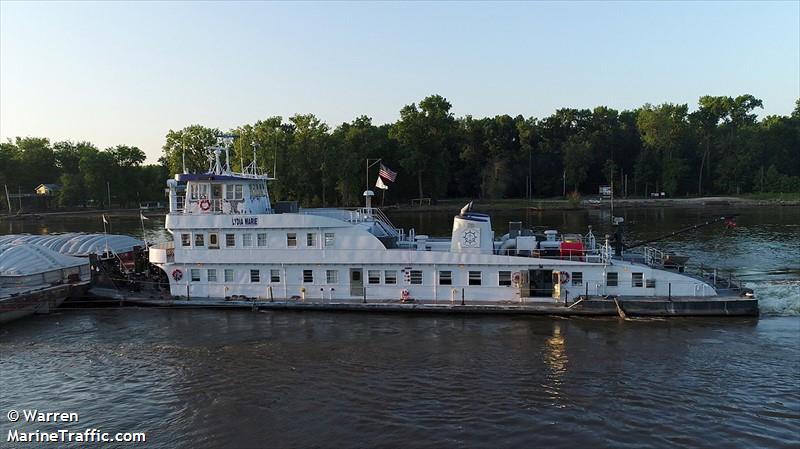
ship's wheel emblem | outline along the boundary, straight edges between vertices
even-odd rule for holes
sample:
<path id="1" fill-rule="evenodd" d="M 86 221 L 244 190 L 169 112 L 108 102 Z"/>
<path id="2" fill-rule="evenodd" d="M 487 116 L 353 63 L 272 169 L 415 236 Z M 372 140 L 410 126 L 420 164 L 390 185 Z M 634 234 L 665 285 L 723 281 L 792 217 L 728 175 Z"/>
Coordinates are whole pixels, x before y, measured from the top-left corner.
<path id="1" fill-rule="evenodd" d="M 480 230 L 465 230 L 462 236 L 463 242 L 465 247 L 478 247 L 480 239 Z"/>

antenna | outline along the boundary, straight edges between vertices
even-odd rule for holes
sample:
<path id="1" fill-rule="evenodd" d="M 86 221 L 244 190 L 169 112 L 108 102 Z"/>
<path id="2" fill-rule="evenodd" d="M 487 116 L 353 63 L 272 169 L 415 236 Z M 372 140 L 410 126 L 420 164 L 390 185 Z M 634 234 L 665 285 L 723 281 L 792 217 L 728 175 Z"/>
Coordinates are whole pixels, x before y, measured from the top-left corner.
<path id="1" fill-rule="evenodd" d="M 187 173 L 185 155 L 185 144 L 182 139 L 181 145 L 182 151 L 182 161 L 183 173 L 185 174 Z"/>
<path id="2" fill-rule="evenodd" d="M 253 151 L 253 175 L 257 174 L 256 150 L 257 144 L 254 139 L 251 143 L 251 144 Z"/>

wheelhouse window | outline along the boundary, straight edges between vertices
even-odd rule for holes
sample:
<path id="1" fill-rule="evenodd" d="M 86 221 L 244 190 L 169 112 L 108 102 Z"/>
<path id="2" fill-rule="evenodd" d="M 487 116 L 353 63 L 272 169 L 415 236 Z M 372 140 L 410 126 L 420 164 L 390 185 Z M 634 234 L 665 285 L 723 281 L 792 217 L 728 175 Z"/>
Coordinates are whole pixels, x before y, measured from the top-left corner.
<path id="1" fill-rule="evenodd" d="M 335 234 L 333 233 L 324 233 L 324 246 L 327 247 L 333 247 L 335 242 Z"/>
<path id="2" fill-rule="evenodd" d="M 314 233 L 307 233 L 306 244 L 307 247 L 312 247 L 316 246 L 316 234 Z"/>
<path id="3" fill-rule="evenodd" d="M 583 284 L 582 272 L 572 272 L 571 275 L 571 282 L 573 286 L 579 286 Z"/>
<path id="4" fill-rule="evenodd" d="M 276 269 L 272 269 L 271 271 L 270 269 L 270 282 L 273 283 L 280 283 L 281 279 L 280 270 Z"/>
<path id="5" fill-rule="evenodd" d="M 643 287 L 644 284 L 643 279 L 643 273 L 639 273 L 636 272 L 632 273 L 632 287 L 636 288 L 637 287 Z"/>
<path id="6" fill-rule="evenodd" d="M 313 283 L 314 281 L 313 270 L 303 270 L 303 282 L 306 283 Z"/>
<path id="7" fill-rule="evenodd" d="M 397 282 L 397 272 L 393 270 L 388 270 L 384 271 L 384 283 L 387 284 L 396 284 Z"/>
<path id="8" fill-rule="evenodd" d="M 498 285 L 501 286 L 511 286 L 511 271 L 499 271 L 498 278 Z"/>
<path id="9" fill-rule="evenodd" d="M 368 270 L 368 283 L 371 284 L 380 284 L 381 280 L 381 271 L 379 270 Z"/>
<path id="10" fill-rule="evenodd" d="M 182 235 L 181 233 L 181 245 L 184 247 L 190 247 L 191 245 L 191 235 L 187 233 L 183 233 Z"/>
<path id="11" fill-rule="evenodd" d="M 234 270 L 232 269 L 225 269 L 224 272 L 224 281 L 227 282 L 233 282 L 234 274 Z"/>
<path id="12" fill-rule="evenodd" d="M 207 278 L 208 282 L 217 282 L 217 270 L 215 269 L 208 269 L 207 272 Z"/>
<path id="13" fill-rule="evenodd" d="M 411 270 L 410 273 L 409 280 L 410 284 L 415 285 L 422 285 L 423 283 L 423 272 L 420 270 Z"/>
<path id="14" fill-rule="evenodd" d="M 242 241 L 244 247 L 249 247 L 253 246 L 253 243 L 252 234 L 247 233 L 242 235 L 243 238 Z"/>
<path id="15" fill-rule="evenodd" d="M 336 270 L 327 270 L 326 273 L 326 283 L 329 284 L 337 284 L 338 282 L 338 271 Z"/>
<path id="16" fill-rule="evenodd" d="M 257 269 L 251 269 L 250 272 L 250 282 L 255 283 L 261 282 L 260 281 L 260 271 Z"/>
<path id="17" fill-rule="evenodd" d="M 191 277 L 191 281 L 194 282 L 198 282 L 201 280 L 200 269 L 191 269 L 190 271 Z"/>
<path id="18" fill-rule="evenodd" d="M 197 233 L 196 232 L 195 237 L 194 245 L 198 247 L 202 247 L 205 246 L 205 235 L 201 233 Z"/>
<path id="19" fill-rule="evenodd" d="M 614 286 L 614 287 L 618 286 L 618 273 L 614 272 L 608 272 L 606 275 L 606 285 L 609 286 Z"/>
<path id="20" fill-rule="evenodd" d="M 190 200 L 196 200 L 207 199 L 209 198 L 208 193 L 208 184 L 191 183 L 189 186 L 190 196 Z"/>
<path id="21" fill-rule="evenodd" d="M 287 247 L 297 247 L 297 238 L 296 233 L 287 233 Z"/>
<path id="22" fill-rule="evenodd" d="M 225 184 L 225 200 L 243 200 L 243 184 Z"/>
<path id="23" fill-rule="evenodd" d="M 482 275 L 481 271 L 469 271 L 469 275 L 468 284 L 471 286 L 480 286 L 482 282 Z"/>
<path id="24" fill-rule="evenodd" d="M 225 235 L 226 241 L 226 247 L 235 247 L 235 234 L 227 234 Z"/>
<path id="25" fill-rule="evenodd" d="M 452 285 L 452 271 L 447 270 L 445 271 L 439 271 L 439 285 Z"/>
<path id="26" fill-rule="evenodd" d="M 266 247 L 267 245 L 267 233 L 258 233 L 257 236 L 257 246 L 260 247 Z"/>
<path id="27" fill-rule="evenodd" d="M 212 249 L 219 249 L 219 245 L 218 236 L 216 233 L 211 233 L 208 235 L 209 239 L 209 248 Z"/>

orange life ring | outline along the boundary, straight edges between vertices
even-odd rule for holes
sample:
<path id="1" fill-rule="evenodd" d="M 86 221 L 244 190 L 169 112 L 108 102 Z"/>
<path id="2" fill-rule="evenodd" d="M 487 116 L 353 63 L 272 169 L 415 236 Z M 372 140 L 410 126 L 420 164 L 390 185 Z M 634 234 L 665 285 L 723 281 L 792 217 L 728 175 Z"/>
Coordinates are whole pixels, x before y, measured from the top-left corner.
<path id="1" fill-rule="evenodd" d="M 515 286 L 519 286 L 521 283 L 521 273 L 519 272 L 514 272 L 512 276 L 512 281 Z"/>
<path id="2" fill-rule="evenodd" d="M 200 201 L 199 204 L 200 209 L 204 211 L 208 211 L 209 210 L 211 205 L 209 200 L 208 199 L 204 199 Z"/>
<path id="3" fill-rule="evenodd" d="M 410 292 L 406 289 L 402 289 L 401 292 L 401 299 L 405 301 L 406 300 L 408 300 L 410 296 Z"/>
<path id="4" fill-rule="evenodd" d="M 181 270 L 180 269 L 176 269 L 172 271 L 172 276 L 175 281 L 180 281 L 182 278 L 183 274 Z"/>

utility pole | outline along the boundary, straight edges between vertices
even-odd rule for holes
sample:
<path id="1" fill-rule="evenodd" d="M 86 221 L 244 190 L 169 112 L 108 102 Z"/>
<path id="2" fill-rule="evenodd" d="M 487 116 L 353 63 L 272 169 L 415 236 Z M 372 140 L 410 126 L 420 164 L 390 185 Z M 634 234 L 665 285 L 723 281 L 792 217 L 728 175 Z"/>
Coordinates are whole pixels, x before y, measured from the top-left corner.
<path id="1" fill-rule="evenodd" d="M 110 183 L 111 182 L 107 181 L 107 188 L 108 206 L 109 210 L 111 207 L 111 202 L 110 187 Z"/>

